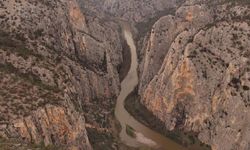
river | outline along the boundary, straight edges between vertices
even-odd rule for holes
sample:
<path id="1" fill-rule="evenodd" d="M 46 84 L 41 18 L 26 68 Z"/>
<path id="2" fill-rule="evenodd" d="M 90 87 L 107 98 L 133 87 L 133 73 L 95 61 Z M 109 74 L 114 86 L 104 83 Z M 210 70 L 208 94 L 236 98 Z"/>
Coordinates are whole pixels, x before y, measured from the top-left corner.
<path id="1" fill-rule="evenodd" d="M 123 143 L 129 146 L 136 147 L 149 147 L 154 149 L 165 150 L 186 150 L 182 146 L 176 143 L 170 139 L 154 131 L 142 124 L 129 114 L 124 107 L 124 102 L 126 98 L 134 89 L 137 86 L 138 82 L 138 75 L 137 70 L 138 64 L 136 47 L 133 38 L 130 28 L 128 25 L 123 25 L 123 34 L 126 40 L 126 41 L 130 48 L 131 56 L 131 65 L 129 70 L 126 76 L 122 82 L 121 83 L 121 90 L 119 95 L 117 99 L 117 103 L 115 109 L 115 115 L 118 120 L 119 121 L 122 128 L 121 132 L 120 133 L 120 138 Z M 127 134 L 126 129 L 126 125 L 128 125 L 134 129 L 136 137 L 133 137 Z"/>

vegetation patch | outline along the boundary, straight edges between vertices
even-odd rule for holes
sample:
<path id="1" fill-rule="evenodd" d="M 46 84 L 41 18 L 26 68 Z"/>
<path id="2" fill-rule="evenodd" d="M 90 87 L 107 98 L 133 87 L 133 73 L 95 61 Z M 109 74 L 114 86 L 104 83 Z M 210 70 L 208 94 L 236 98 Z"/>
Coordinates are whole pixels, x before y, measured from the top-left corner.
<path id="1" fill-rule="evenodd" d="M 128 125 L 126 125 L 126 133 L 130 136 L 134 138 L 136 138 L 135 130 L 130 126 Z"/>
<path id="2" fill-rule="evenodd" d="M 13 36 L 12 38 L 9 33 L 5 32 L 0 30 L 0 47 L 1 49 L 6 50 L 12 53 L 16 53 L 17 55 L 22 57 L 26 59 L 30 56 L 34 56 L 41 60 L 43 59 L 43 56 L 39 54 L 34 53 L 32 50 L 28 49 L 24 43 L 25 43 L 24 38 L 20 38 L 22 37 L 18 34 L 19 36 L 16 37 L 16 40 Z M 23 40 L 20 40 L 21 39 Z"/>
<path id="3" fill-rule="evenodd" d="M 44 89 L 58 93 L 59 91 L 60 93 L 60 89 L 58 87 L 54 86 L 50 86 L 43 83 L 42 82 L 40 78 L 35 75 L 31 72 L 27 73 L 23 73 L 21 72 L 10 63 L 5 63 L 7 64 L 0 64 L 0 72 L 5 72 L 10 74 L 13 73 L 18 77 L 24 80 L 25 81 L 29 82 L 33 85 L 35 85 L 43 89 Z"/>
<path id="4" fill-rule="evenodd" d="M 94 150 L 109 150 L 113 149 L 112 146 L 115 141 L 114 142 L 114 138 L 111 133 L 104 132 L 100 132 L 95 129 L 91 128 L 86 128 L 87 130 L 89 140 Z"/>
<path id="5" fill-rule="evenodd" d="M 42 142 L 39 144 L 31 144 L 23 143 L 23 142 L 16 139 L 7 139 L 9 140 L 0 137 L 0 149 L 3 150 L 18 150 L 16 149 L 21 150 L 60 150 L 58 149 L 63 150 L 64 150 L 66 149 L 59 146 L 53 145 L 51 145 L 45 146 L 44 142 Z"/>
<path id="6" fill-rule="evenodd" d="M 44 30 L 42 29 L 38 29 L 34 32 L 35 38 L 39 38 L 39 37 L 43 36 L 43 34 Z"/>
<path id="7" fill-rule="evenodd" d="M 248 0 L 226 0 L 226 1 L 235 3 L 240 4 L 250 4 L 250 1 Z"/>

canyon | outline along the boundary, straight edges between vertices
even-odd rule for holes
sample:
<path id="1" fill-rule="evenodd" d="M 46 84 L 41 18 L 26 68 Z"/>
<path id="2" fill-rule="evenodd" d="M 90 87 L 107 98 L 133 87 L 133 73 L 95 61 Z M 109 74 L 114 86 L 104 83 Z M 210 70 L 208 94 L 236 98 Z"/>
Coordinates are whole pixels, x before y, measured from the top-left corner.
<path id="1" fill-rule="evenodd" d="M 214 150 L 248 150 L 250 146 L 249 126 L 250 82 L 250 2 L 246 0 L 140 0 L 39 0 L 1 0 L 0 5 L 0 141 L 0 149 L 7 150 L 47 149 L 84 150 L 116 150 L 139 150 L 138 138 L 154 144 L 159 136 L 167 146 L 162 149 L 167 150 L 168 145 L 178 145 L 174 148 L 169 146 L 170 150 L 180 150 L 184 147 L 194 150 L 196 149 L 159 134 L 165 132 L 174 132 L 179 131 L 188 135 L 191 134 L 207 148 Z M 151 117 L 160 121 L 157 125 L 164 127 L 157 133 L 152 127 L 155 122 L 150 122 L 145 126 L 142 121 L 147 119 L 137 120 L 124 109 L 124 99 L 134 90 L 136 97 L 135 101 L 144 107 Z M 137 135 L 135 140 L 126 133 L 129 128 Z M 131 109 L 135 106 L 127 104 Z M 159 149 L 153 147 L 146 149 Z"/>

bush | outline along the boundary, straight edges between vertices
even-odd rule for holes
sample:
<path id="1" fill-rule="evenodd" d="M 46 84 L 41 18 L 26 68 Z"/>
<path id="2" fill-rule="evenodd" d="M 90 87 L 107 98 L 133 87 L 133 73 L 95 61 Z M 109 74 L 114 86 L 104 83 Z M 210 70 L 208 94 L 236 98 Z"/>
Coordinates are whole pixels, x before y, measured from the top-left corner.
<path id="1" fill-rule="evenodd" d="M 134 138 L 136 138 L 135 130 L 130 126 L 128 125 L 126 125 L 126 133 L 130 136 Z"/>
<path id="2" fill-rule="evenodd" d="M 35 38 L 41 37 L 43 35 L 43 31 L 45 30 L 42 29 L 38 29 L 34 32 Z"/>

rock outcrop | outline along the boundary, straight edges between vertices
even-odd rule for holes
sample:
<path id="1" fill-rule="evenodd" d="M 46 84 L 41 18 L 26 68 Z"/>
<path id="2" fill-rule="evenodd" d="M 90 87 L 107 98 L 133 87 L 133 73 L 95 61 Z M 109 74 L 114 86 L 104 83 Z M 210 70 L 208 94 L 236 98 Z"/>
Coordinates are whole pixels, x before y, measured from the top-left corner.
<path id="1" fill-rule="evenodd" d="M 168 10 L 176 8 L 177 6 L 180 2 L 177 0 L 167 0 L 169 1 L 163 0 L 158 0 L 152 1 L 140 0 L 136 1 L 132 0 L 126 1 L 118 0 L 106 0 L 108 1 L 104 1 L 103 8 L 105 11 L 117 17 L 136 23 L 146 22 L 150 19 L 158 14 L 159 12 Z"/>
<path id="2" fill-rule="evenodd" d="M 136 0 L 138 1 L 130 0 L 126 1 L 120 0 L 105 0 L 101 1 L 95 0 L 89 0 L 87 1 L 81 2 L 84 3 L 86 8 L 91 8 L 92 13 L 93 12 L 101 12 L 104 14 L 124 20 L 128 21 L 133 24 L 141 23 L 143 22 L 145 23 L 156 16 L 161 12 L 168 13 L 171 9 L 175 10 L 179 4 L 180 4 L 184 1 L 182 0 L 167 0 L 169 1 L 163 0 L 156 0 L 152 1 L 144 0 Z"/>
<path id="3" fill-rule="evenodd" d="M 139 93 L 141 96 L 141 102 L 160 119 L 164 122 L 168 130 L 180 129 L 197 133 L 200 140 L 211 146 L 213 150 L 227 150 L 232 149 L 245 150 L 249 149 L 249 120 L 249 110 L 250 82 L 249 78 L 250 68 L 250 18 L 249 1 L 222 1 L 216 2 L 188 1 L 175 11 L 175 15 L 170 15 L 160 18 L 154 25 L 144 45 L 143 54 L 143 60 L 140 67 L 140 78 Z"/>

